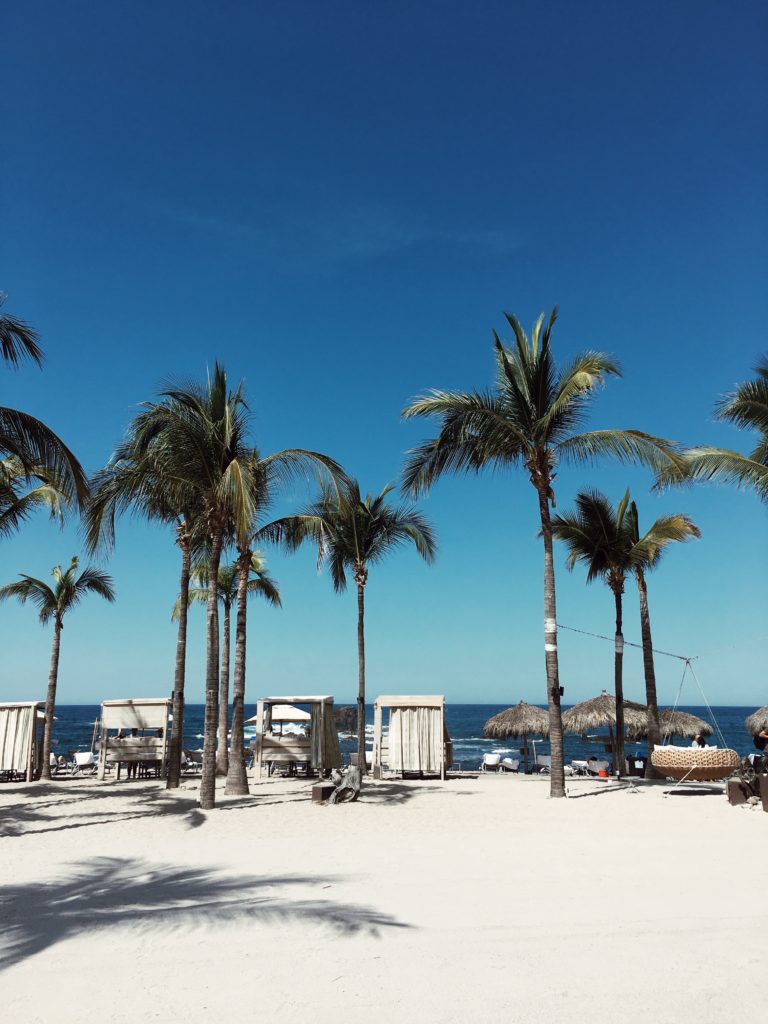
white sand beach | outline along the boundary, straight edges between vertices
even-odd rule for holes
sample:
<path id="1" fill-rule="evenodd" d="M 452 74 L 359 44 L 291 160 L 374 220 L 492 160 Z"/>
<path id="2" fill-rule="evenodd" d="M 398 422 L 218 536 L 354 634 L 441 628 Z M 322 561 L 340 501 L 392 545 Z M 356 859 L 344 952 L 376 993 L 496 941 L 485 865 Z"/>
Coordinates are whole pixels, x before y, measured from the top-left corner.
<path id="1" fill-rule="evenodd" d="M 445 782 L 369 782 L 361 803 L 334 807 L 311 804 L 307 780 L 274 779 L 254 783 L 249 799 L 225 799 L 210 813 L 197 810 L 195 781 L 169 796 L 158 781 L 107 783 L 76 781 L 0 787 L 2 1020 L 7 1024 L 96 1019 L 121 1024 L 138 1020 L 192 1024 L 230 1019 L 289 1019 L 315 1024 L 351 1019 L 368 1022 L 579 1021 L 720 1022 L 764 1013 L 765 914 L 762 897 L 768 872 L 763 852 L 768 821 L 759 807 L 729 807 L 724 796 L 687 790 L 664 800 L 660 786 L 617 791 L 611 783 L 583 781 L 569 784 L 570 800 L 550 801 L 545 780 L 484 775 Z"/>

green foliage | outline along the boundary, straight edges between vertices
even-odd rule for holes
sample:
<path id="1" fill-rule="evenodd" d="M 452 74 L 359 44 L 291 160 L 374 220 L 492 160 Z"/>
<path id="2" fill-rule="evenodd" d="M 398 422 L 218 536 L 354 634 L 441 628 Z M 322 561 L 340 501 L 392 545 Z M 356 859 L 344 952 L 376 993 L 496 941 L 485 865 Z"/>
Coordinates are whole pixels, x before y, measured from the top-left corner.
<path id="1" fill-rule="evenodd" d="M 88 567 L 78 576 L 78 559 L 75 555 L 66 571 L 59 565 L 52 570 L 54 585 L 50 586 L 42 580 L 22 574 L 20 580 L 0 588 L 0 601 L 16 597 L 22 604 L 31 601 L 38 610 L 40 622 L 45 624 L 54 618 L 61 625 L 64 615 L 78 604 L 87 593 L 94 593 L 112 603 L 116 598 L 112 578 L 102 571 L 93 567 Z"/>

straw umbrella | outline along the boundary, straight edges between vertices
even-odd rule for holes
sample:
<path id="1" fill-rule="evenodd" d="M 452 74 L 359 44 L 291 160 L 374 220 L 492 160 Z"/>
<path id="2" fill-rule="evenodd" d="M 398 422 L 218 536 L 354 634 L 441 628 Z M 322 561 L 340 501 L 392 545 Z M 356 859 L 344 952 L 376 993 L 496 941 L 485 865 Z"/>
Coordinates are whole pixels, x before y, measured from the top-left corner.
<path id="1" fill-rule="evenodd" d="M 593 729 L 608 726 L 611 747 L 615 754 L 616 701 L 614 696 L 603 690 L 599 696 L 580 703 L 563 713 L 563 731 L 582 735 Z M 647 707 L 632 701 L 623 700 L 624 719 L 627 730 L 633 734 L 647 726 Z M 614 769 L 621 773 L 623 767 L 614 765 Z"/>
<path id="2" fill-rule="evenodd" d="M 745 721 L 745 727 L 751 736 L 755 737 L 762 731 L 768 731 L 768 704 L 747 717 Z"/>
<path id="3" fill-rule="evenodd" d="M 529 705 L 521 700 L 518 705 L 513 706 L 494 716 L 486 722 L 483 732 L 484 737 L 493 739 L 522 738 L 524 744 L 526 775 L 528 772 L 528 735 L 541 736 L 545 738 L 549 737 L 549 716 L 547 711 L 542 708 Z"/>
<path id="4" fill-rule="evenodd" d="M 690 713 L 667 708 L 661 710 L 659 714 L 660 729 L 662 737 L 675 736 L 692 739 L 698 736 L 712 736 L 713 728 L 703 719 Z M 648 735 L 647 722 L 640 728 L 628 728 L 628 737 L 632 740 L 646 739 Z"/>

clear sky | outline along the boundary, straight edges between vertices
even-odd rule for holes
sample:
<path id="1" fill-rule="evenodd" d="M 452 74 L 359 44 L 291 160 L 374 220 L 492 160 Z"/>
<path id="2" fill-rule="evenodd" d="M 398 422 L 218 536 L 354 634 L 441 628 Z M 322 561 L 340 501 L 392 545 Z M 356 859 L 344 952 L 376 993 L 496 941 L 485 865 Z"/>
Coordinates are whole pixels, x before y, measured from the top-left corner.
<path id="1" fill-rule="evenodd" d="M 768 9 L 763 2 L 660 2 L 306 3 L 33 3 L 5 5 L 0 85 L 3 132 L 0 286 L 9 296 L 5 309 L 36 324 L 48 355 L 44 369 L 0 370 L 3 403 L 38 415 L 61 434 L 91 471 L 103 465 L 136 409 L 168 376 L 201 377 L 216 358 L 246 385 L 259 449 L 307 446 L 334 456 L 371 491 L 398 477 L 405 449 L 430 432 L 427 424 L 399 422 L 400 409 L 425 388 L 483 388 L 493 379 L 491 333 L 509 309 L 528 327 L 540 311 L 560 304 L 555 343 L 562 359 L 587 346 L 612 352 L 625 371 L 595 402 L 592 425 L 640 428 L 690 444 L 715 443 L 747 450 L 752 439 L 712 420 L 715 398 L 749 376 L 767 341 Z M 439 559 L 432 569 L 407 550 L 371 572 L 367 598 L 369 692 L 444 692 L 451 701 L 544 701 L 542 563 L 534 491 L 523 474 L 482 478 L 444 479 L 422 505 L 438 531 Z M 661 513 L 686 510 L 702 528 L 702 540 L 671 551 L 648 583 L 655 642 L 661 649 L 701 656 L 696 667 L 711 703 L 767 704 L 766 510 L 750 495 L 711 486 L 652 497 L 648 472 L 604 465 L 557 476 L 558 507 L 567 508 L 578 486 L 599 486 L 616 501 L 630 485 L 646 523 Z M 171 692 L 178 554 L 168 532 L 126 519 L 109 565 L 119 594 L 115 606 L 91 598 L 65 621 L 58 697 L 64 704 Z M 285 599 L 282 612 L 252 604 L 247 692 L 325 691 L 350 700 L 356 691 L 356 609 L 353 595 L 337 596 L 309 550 L 291 558 L 267 552 Z M 50 638 L 29 607 L 0 607 L 0 699 L 45 697 Z M 61 531 L 40 518 L 0 546 L 2 583 L 22 572 L 43 576 L 80 548 L 76 522 Z M 573 703 L 612 684 L 612 644 L 563 633 L 560 643 L 565 700 Z M 558 552 L 559 621 L 599 633 L 612 633 L 613 602 L 607 588 L 566 573 Z M 203 614 L 197 611 L 190 630 L 189 700 L 203 699 Z M 673 701 L 681 666 L 658 659 L 660 700 Z M 626 658 L 628 696 L 643 697 L 641 658 Z M 627 590 L 626 639 L 639 639 L 636 595 Z M 279 511 L 295 508 L 302 494 L 286 494 Z"/>

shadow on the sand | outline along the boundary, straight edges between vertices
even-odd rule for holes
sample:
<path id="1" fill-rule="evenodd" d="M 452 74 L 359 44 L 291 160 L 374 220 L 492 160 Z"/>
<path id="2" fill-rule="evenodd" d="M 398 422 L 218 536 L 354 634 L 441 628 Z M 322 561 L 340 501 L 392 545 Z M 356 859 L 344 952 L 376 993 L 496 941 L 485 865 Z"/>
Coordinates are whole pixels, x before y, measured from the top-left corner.
<path id="1" fill-rule="evenodd" d="M 130 926 L 133 938 L 153 928 L 178 929 L 206 922 L 214 924 L 292 922 L 316 925 L 338 936 L 378 935 L 382 929 L 412 927 L 371 908 L 323 899 L 291 898 L 283 893 L 303 887 L 329 887 L 343 879 L 339 877 L 286 875 L 226 877 L 211 869 L 183 867 L 105 857 L 76 864 L 69 876 L 47 882 L 0 887 L 0 917 L 4 923 L 0 938 L 0 971 L 70 938 L 100 929 Z"/>

